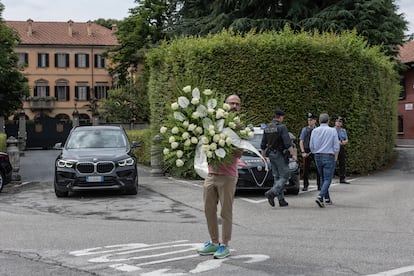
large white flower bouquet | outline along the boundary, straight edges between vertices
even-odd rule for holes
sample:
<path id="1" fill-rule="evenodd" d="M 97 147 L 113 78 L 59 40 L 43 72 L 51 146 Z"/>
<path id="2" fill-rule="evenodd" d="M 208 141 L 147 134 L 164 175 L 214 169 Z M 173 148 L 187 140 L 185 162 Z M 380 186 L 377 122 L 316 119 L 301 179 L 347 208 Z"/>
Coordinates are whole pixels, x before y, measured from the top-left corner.
<path id="1" fill-rule="evenodd" d="M 196 87 L 187 86 L 182 89 L 181 94 L 176 101 L 170 105 L 168 117 L 159 131 L 163 137 L 163 145 L 164 163 L 172 170 L 179 174 L 184 175 L 190 171 L 194 171 L 194 159 L 205 158 L 208 164 L 216 167 L 223 163 L 228 163 L 233 161 L 233 153 L 238 147 L 238 140 L 252 138 L 254 134 L 250 128 L 244 126 L 239 113 L 234 112 L 230 112 L 230 107 L 225 101 L 225 97 L 209 89 L 201 90 Z M 203 176 L 197 171 L 200 176 Z"/>

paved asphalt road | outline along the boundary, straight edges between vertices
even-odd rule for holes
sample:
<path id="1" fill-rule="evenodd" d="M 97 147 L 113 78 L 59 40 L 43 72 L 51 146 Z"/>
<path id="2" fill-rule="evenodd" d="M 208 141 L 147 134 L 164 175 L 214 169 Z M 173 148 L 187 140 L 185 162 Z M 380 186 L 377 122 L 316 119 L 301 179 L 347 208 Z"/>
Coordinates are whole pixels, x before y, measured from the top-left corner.
<path id="1" fill-rule="evenodd" d="M 289 208 L 271 208 L 261 193 L 241 193 L 235 198 L 233 237 L 231 245 L 232 257 L 220 261 L 194 254 L 194 249 L 207 239 L 202 200 L 202 182 L 150 176 L 146 167 L 140 167 L 140 188 L 138 196 L 124 196 L 109 194 L 79 194 L 63 199 L 56 198 L 53 192 L 53 161 L 58 151 L 27 151 L 22 158 L 21 174 L 23 183 L 6 186 L 0 198 L 0 275 L 225 275 L 373 275 L 377 276 L 414 275 L 414 181 L 414 148 L 398 148 L 399 158 L 391 169 L 366 176 L 352 177 L 350 186 L 333 183 L 331 190 L 334 205 L 321 210 L 315 203 L 316 192 L 314 188 L 297 196 L 288 196 Z"/>

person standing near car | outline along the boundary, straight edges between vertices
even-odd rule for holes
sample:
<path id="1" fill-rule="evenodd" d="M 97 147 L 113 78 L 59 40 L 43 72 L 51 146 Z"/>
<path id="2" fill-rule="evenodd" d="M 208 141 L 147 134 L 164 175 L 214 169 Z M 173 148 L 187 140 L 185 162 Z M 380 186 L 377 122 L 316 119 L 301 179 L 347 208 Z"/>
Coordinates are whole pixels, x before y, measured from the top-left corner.
<path id="1" fill-rule="evenodd" d="M 317 168 L 320 176 L 320 180 L 322 185 L 319 194 L 316 199 L 318 206 L 322 208 L 327 204 L 332 204 L 329 192 L 329 188 L 334 174 L 336 161 L 338 156 L 339 150 L 338 135 L 336 129 L 329 126 L 329 115 L 325 113 L 319 115 L 320 126 L 314 129 L 312 132 L 310 140 L 310 150 L 314 155 Z"/>
<path id="2" fill-rule="evenodd" d="M 316 126 L 316 116 L 309 112 L 307 118 L 308 126 L 302 128 L 299 139 L 300 139 L 299 145 L 301 150 L 303 169 L 302 168 L 303 176 L 303 191 L 307 191 L 309 184 L 309 174 L 312 162 L 314 162 L 314 156 L 311 152 L 309 146 L 311 134 Z M 317 183 L 317 187 L 320 191 L 320 181 L 319 174 L 317 171 L 316 175 Z"/>
<path id="3" fill-rule="evenodd" d="M 339 140 L 340 148 L 340 149 L 338 157 L 339 175 L 340 183 L 343 184 L 351 184 L 346 179 L 345 173 L 346 169 L 346 146 L 348 142 L 348 137 L 347 132 L 343 127 L 343 118 L 339 116 L 336 119 L 335 124 L 335 128 L 337 131 Z"/>
<path id="4" fill-rule="evenodd" d="M 290 176 L 289 163 L 289 152 L 293 161 L 297 162 L 297 150 L 293 146 L 292 141 L 289 135 L 289 132 L 285 124 L 282 123 L 284 119 L 285 112 L 277 108 L 274 113 L 274 118 L 271 123 L 268 124 L 264 130 L 264 133 L 261 144 L 262 155 L 264 159 L 268 155 L 271 164 L 274 181 L 273 187 L 265 193 L 269 203 L 273 208 L 275 205 L 274 198 L 277 197 L 279 202 L 279 206 L 282 207 L 288 206 L 288 202 L 285 201 L 284 196 L 284 190 L 286 183 Z"/>
<path id="5" fill-rule="evenodd" d="M 234 153 L 234 158 L 232 163 L 228 164 L 221 164 L 218 168 L 214 168 L 210 165 L 208 169 L 209 173 L 204 182 L 203 188 L 204 210 L 206 218 L 210 241 L 205 243 L 203 247 L 197 250 L 198 254 L 203 255 L 212 255 L 216 259 L 221 259 L 230 255 L 230 251 L 228 247 L 231 239 L 232 229 L 233 202 L 238 176 L 237 160 L 242 154 L 242 150 L 236 150 Z M 230 95 L 225 102 L 230 105 L 230 112 L 239 112 L 241 107 L 241 99 L 236 95 Z M 221 208 L 222 232 L 221 243 L 219 240 L 219 230 L 217 214 L 217 204 L 220 202 Z"/>

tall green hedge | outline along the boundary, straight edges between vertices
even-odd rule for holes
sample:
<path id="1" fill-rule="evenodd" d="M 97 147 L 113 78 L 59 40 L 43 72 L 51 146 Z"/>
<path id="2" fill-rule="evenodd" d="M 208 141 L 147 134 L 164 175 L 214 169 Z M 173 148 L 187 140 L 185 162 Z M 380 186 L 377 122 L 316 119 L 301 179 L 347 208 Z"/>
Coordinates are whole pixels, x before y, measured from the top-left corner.
<path id="1" fill-rule="evenodd" d="M 0 133 L 0 152 L 6 152 L 7 146 L 7 145 L 6 138 L 7 140 L 6 134 L 2 133 Z"/>
<path id="2" fill-rule="evenodd" d="M 150 69 L 149 92 L 152 128 L 153 133 L 157 133 L 166 113 L 166 106 L 177 97 L 179 89 L 188 84 L 199 85 L 203 88 L 215 89 L 224 94 L 236 93 L 241 97 L 243 110 L 255 125 L 272 120 L 274 108 L 279 107 L 287 112 L 285 122 L 292 133 L 299 137 L 301 128 L 306 125 L 306 115 L 309 111 L 315 114 L 328 113 L 331 117 L 339 115 L 345 118 L 344 126 L 347 130 L 349 137 L 347 167 L 348 173 L 366 173 L 382 167 L 389 163 L 392 158 L 395 141 L 398 96 L 400 91 L 398 75 L 393 68 L 394 63 L 381 53 L 377 47 L 369 47 L 365 41 L 353 32 L 347 32 L 339 35 L 330 33 L 314 34 L 304 32 L 295 33 L 287 27 L 282 32 L 252 33 L 242 35 L 227 31 L 206 37 L 198 37 L 184 38 L 164 43 L 149 54 L 148 59 Z"/>

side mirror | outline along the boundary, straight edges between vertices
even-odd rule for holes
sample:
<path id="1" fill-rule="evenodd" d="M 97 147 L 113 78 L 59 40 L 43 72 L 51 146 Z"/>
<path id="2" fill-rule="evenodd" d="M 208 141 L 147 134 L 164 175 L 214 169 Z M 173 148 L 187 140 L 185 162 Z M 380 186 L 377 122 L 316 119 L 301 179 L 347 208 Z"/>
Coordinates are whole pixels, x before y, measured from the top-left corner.
<path id="1" fill-rule="evenodd" d="M 53 149 L 60 150 L 62 149 L 62 143 L 60 142 L 58 143 L 56 143 L 53 148 Z"/>
<path id="2" fill-rule="evenodd" d="M 141 144 L 137 141 L 132 141 L 132 145 L 131 143 L 132 148 L 142 147 L 141 146 Z"/>

